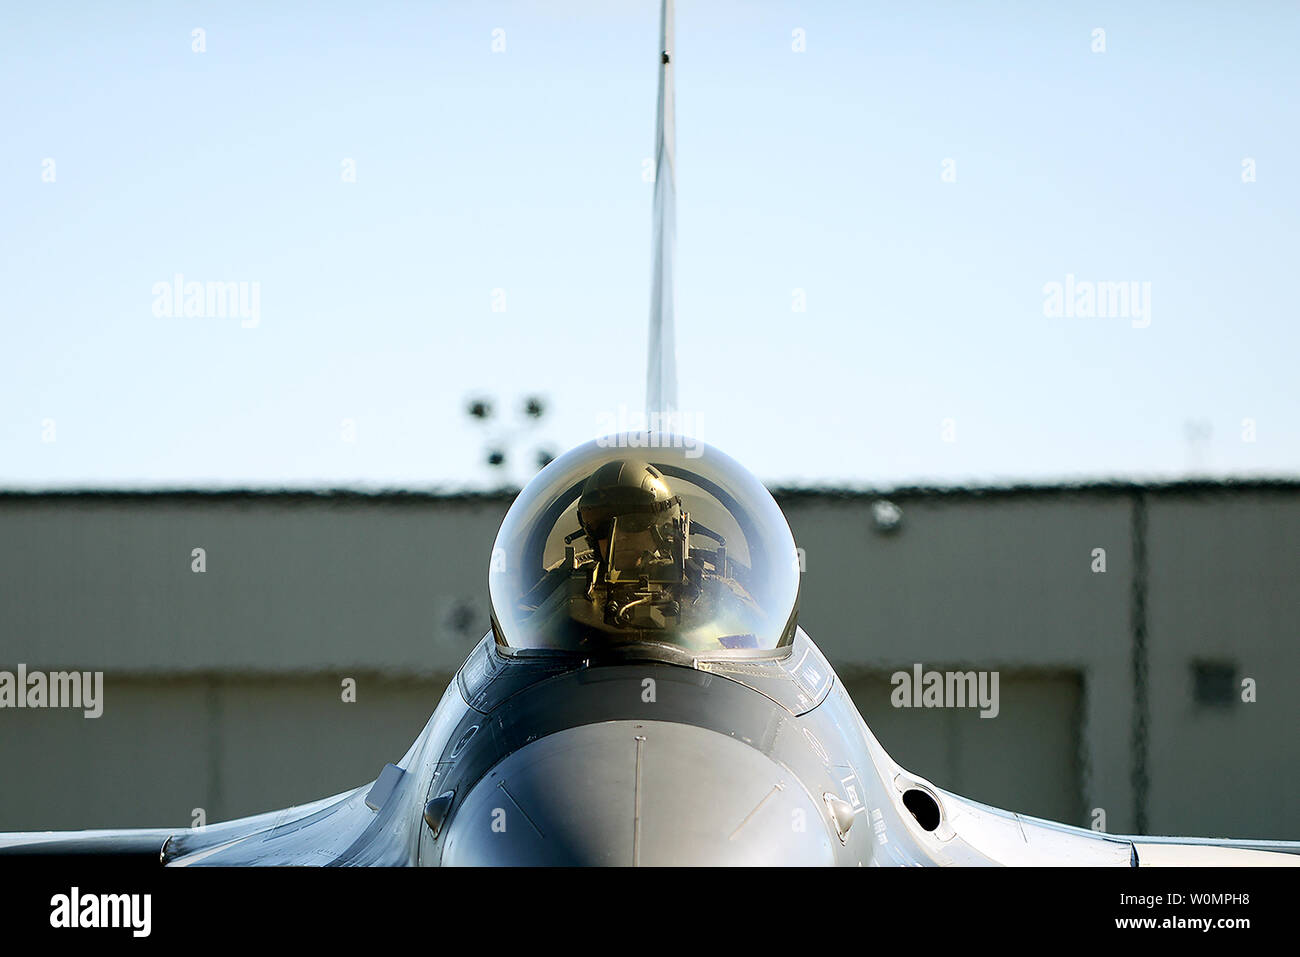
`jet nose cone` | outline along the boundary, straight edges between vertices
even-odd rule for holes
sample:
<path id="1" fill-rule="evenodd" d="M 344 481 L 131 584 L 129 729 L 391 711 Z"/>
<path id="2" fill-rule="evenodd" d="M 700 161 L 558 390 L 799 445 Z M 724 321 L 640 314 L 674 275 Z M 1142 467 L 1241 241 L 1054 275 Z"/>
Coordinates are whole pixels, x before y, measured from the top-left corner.
<path id="1" fill-rule="evenodd" d="M 443 865 L 796 865 L 834 864 L 832 837 L 816 803 L 789 771 L 752 747 L 723 734 L 694 726 L 657 722 L 618 721 L 572 728 L 538 739 L 503 759 L 470 791 L 448 825 Z"/>

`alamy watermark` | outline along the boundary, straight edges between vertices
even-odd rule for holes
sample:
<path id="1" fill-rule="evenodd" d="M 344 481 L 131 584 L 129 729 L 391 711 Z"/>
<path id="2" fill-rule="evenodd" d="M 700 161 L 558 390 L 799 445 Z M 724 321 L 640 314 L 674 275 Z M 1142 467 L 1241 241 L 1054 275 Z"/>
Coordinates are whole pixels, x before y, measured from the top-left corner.
<path id="1" fill-rule="evenodd" d="M 1151 281 L 1101 281 L 1079 280 L 1071 273 L 1066 275 L 1064 282 L 1050 281 L 1043 286 L 1043 315 L 1048 318 L 1129 318 L 1133 328 L 1147 328 L 1151 322 Z"/>
<path id="2" fill-rule="evenodd" d="M 67 894 L 55 894 L 50 900 L 51 912 L 49 921 L 51 928 L 62 929 L 91 928 L 130 929 L 134 938 L 150 937 L 152 895 L 148 893 L 83 893 L 79 887 L 72 886 Z"/>
<path id="3" fill-rule="evenodd" d="M 85 719 L 99 718 L 103 712 L 103 672 L 56 671 L 52 672 L 28 671 L 26 665 L 19 663 L 16 672 L 0 671 L 0 708 L 59 708 L 82 709 Z"/>
<path id="4" fill-rule="evenodd" d="M 260 281 L 186 281 L 184 276 L 178 273 L 170 280 L 155 282 L 152 287 L 153 300 L 152 311 L 157 318 L 238 318 L 243 328 L 256 328 L 260 323 Z"/>
<path id="5" fill-rule="evenodd" d="M 995 718 L 1000 711 L 999 694 L 999 672 L 976 671 L 954 672 L 923 671 L 923 665 L 915 663 L 911 672 L 897 671 L 891 677 L 891 684 L 895 686 L 890 698 L 893 708 L 980 708 L 980 718 Z"/>
<path id="6" fill-rule="evenodd" d="M 686 458 L 700 458 L 704 450 L 699 435 L 700 416 L 696 413 L 678 410 L 646 413 L 621 405 L 612 412 L 602 412 L 597 414 L 598 446 L 624 448 L 684 448 Z"/>

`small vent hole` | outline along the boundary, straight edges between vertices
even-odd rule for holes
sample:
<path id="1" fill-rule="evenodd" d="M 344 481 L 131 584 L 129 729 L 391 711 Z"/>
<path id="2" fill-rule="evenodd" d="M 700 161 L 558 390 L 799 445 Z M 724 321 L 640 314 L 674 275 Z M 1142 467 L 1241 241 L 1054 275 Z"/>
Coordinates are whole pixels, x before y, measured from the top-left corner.
<path id="1" fill-rule="evenodd" d="M 929 832 L 934 831 L 939 826 L 941 818 L 941 812 L 937 801 L 927 792 L 915 787 L 904 792 L 902 799 L 904 805 L 912 814 L 923 829 Z"/>

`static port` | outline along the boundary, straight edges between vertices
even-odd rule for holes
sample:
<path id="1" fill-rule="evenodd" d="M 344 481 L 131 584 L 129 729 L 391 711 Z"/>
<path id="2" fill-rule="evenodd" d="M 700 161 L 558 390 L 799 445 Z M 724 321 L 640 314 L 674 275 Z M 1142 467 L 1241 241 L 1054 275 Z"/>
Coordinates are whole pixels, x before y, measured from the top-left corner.
<path id="1" fill-rule="evenodd" d="M 910 811 L 922 828 L 928 832 L 936 830 L 940 823 L 941 817 L 941 810 L 936 800 L 926 791 L 917 788 L 913 788 L 904 792 L 902 799 L 904 806 Z"/>

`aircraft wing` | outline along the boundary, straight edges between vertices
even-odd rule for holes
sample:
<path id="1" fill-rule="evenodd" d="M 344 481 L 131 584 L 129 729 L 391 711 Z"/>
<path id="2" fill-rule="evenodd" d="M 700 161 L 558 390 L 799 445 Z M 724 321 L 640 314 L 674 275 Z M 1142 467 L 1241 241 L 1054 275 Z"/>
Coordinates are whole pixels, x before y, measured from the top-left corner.
<path id="1" fill-rule="evenodd" d="M 312 837 L 313 849 L 299 847 L 297 857 L 285 853 L 285 835 L 302 831 L 306 824 L 319 822 L 348 806 L 352 798 L 359 793 L 362 808 L 373 817 L 364 802 L 373 785 L 303 805 L 274 811 L 199 828 L 156 828 L 0 833 L 0 857 L 26 857 L 51 855 L 132 858 L 142 862 L 188 864 L 239 847 L 238 854 L 227 853 L 222 863 L 258 864 L 263 863 L 300 864 L 322 863 L 323 852 L 317 849 L 328 845 L 321 837 L 321 828 L 315 828 Z M 279 839 L 275 846 L 279 853 L 269 854 L 264 846 L 274 837 Z"/>
<path id="2" fill-rule="evenodd" d="M 0 857 L 61 855 L 74 856 L 108 856 L 137 859 L 143 862 L 158 861 L 162 847 L 174 831 L 167 829 L 101 829 L 97 830 L 0 833 Z"/>
<path id="3" fill-rule="evenodd" d="M 1130 836 L 1141 867 L 1176 866 L 1300 866 L 1300 842 L 1282 841 L 1141 836 Z"/>
<path id="4" fill-rule="evenodd" d="M 399 763 L 386 765 L 374 781 L 314 802 L 197 828 L 164 828 L 37 832 L 0 834 L 0 857 L 49 855 L 134 857 L 173 866 L 311 866 L 404 865 L 416 862 L 424 804 L 432 770 L 449 729 L 445 721 L 440 725 L 441 704 Z M 455 684 L 451 684 L 445 696 L 459 696 Z"/>
<path id="5" fill-rule="evenodd" d="M 419 811 L 402 798 L 415 793 L 411 776 L 390 764 L 376 782 L 328 799 L 286 812 L 233 822 L 215 828 L 173 835 L 162 850 L 162 862 L 169 866 L 314 866 L 403 865 L 411 862 L 411 820 L 419 821 Z M 383 792 L 382 799 L 376 796 L 377 789 Z"/>
<path id="6" fill-rule="evenodd" d="M 1129 835 L 1114 835 L 1054 822 L 984 805 L 938 788 L 932 788 L 943 810 L 943 820 L 932 836 L 939 854 L 932 854 L 936 863 L 1020 866 L 1119 866 L 1142 867 L 1195 866 L 1300 866 L 1300 842 Z"/>
<path id="7" fill-rule="evenodd" d="M 857 720 L 880 790 L 876 792 L 880 810 L 893 812 L 881 818 L 887 840 L 881 841 L 875 855 L 877 863 L 910 866 L 1099 866 L 1124 867 L 1195 866 L 1300 866 L 1300 842 L 1109 834 L 993 807 L 941 788 L 901 766 L 886 751 L 859 715 Z"/>

